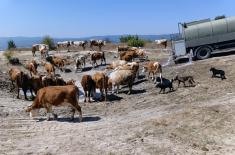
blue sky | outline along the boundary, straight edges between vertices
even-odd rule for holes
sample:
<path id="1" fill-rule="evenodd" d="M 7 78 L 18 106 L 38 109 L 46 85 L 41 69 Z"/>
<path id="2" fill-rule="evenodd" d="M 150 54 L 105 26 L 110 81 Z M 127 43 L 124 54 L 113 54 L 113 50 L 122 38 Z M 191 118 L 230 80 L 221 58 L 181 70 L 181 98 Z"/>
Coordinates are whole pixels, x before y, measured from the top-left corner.
<path id="1" fill-rule="evenodd" d="M 99 35 L 132 34 L 164 34 L 177 32 L 177 23 L 207 18 L 213 18 L 218 15 L 235 16 L 235 0 L 0 0 L 0 37 L 29 36 L 39 36 L 50 35 L 54 37 L 81 37 Z"/>

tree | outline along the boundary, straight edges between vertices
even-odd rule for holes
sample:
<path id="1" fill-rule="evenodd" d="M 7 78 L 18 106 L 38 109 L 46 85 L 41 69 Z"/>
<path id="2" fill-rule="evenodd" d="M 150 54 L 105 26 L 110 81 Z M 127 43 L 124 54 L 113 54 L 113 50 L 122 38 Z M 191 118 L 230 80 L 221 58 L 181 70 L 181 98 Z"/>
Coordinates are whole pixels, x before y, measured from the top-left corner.
<path id="1" fill-rule="evenodd" d="M 16 46 L 13 40 L 9 40 L 11 41 L 8 41 L 8 50 L 15 49 L 16 47 Z"/>
<path id="2" fill-rule="evenodd" d="M 54 50 L 55 48 L 55 44 L 53 39 L 48 35 L 44 37 L 43 36 L 42 43 L 43 44 L 44 44 L 48 45 L 50 50 Z"/>

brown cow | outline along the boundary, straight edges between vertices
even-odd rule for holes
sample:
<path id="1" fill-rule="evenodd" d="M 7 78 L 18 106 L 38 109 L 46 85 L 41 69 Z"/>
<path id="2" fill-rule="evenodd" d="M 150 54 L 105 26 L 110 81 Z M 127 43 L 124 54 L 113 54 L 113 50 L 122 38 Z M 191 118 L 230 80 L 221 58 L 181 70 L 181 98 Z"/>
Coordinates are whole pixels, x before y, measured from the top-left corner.
<path id="1" fill-rule="evenodd" d="M 100 100 L 102 101 L 104 98 L 106 102 L 107 100 L 107 96 L 108 82 L 108 78 L 104 73 L 100 72 L 96 72 L 93 76 L 92 79 L 95 83 L 95 87 L 98 89 L 100 89 L 101 96 Z M 105 91 L 105 96 L 104 94 Z M 104 93 L 103 91 L 104 89 Z"/>
<path id="2" fill-rule="evenodd" d="M 8 73 L 9 73 L 10 79 L 12 83 L 13 88 L 9 91 L 11 91 L 15 88 L 14 83 L 14 82 L 16 83 L 17 91 L 17 98 L 19 98 L 19 95 L 20 89 L 21 87 L 24 93 L 25 99 L 28 100 L 27 95 L 27 90 L 30 90 L 32 97 L 34 97 L 33 94 L 33 89 L 31 80 L 29 76 L 23 72 L 16 68 L 11 68 L 13 69 L 10 69 Z"/>
<path id="3" fill-rule="evenodd" d="M 37 75 L 38 72 L 37 71 L 38 64 L 37 63 L 35 60 L 30 61 L 32 62 L 27 63 L 25 68 L 28 70 L 29 70 L 31 77 L 33 75 Z"/>
<path id="4" fill-rule="evenodd" d="M 63 72 L 63 69 L 65 64 L 65 60 L 59 57 L 55 56 L 50 56 L 45 59 L 52 64 Z"/>
<path id="5" fill-rule="evenodd" d="M 162 67 L 160 63 L 158 62 L 151 61 L 149 62 L 145 65 L 144 64 L 142 72 L 145 73 L 143 72 L 148 72 L 148 80 L 150 77 L 151 72 L 152 74 L 152 81 L 153 79 L 155 83 L 156 81 L 156 77 L 153 77 L 157 75 L 157 73 L 160 73 L 160 77 L 161 77 L 162 71 Z"/>
<path id="6" fill-rule="evenodd" d="M 104 60 L 106 66 L 106 61 L 104 52 L 96 52 L 92 54 L 91 55 L 91 59 L 92 65 L 94 68 L 96 64 L 96 68 L 98 66 L 97 61 L 97 60 L 101 60 L 101 66 Z"/>
<path id="7" fill-rule="evenodd" d="M 105 47 L 106 42 L 102 40 L 90 40 L 90 48 L 93 49 L 93 46 L 98 46 L 99 47 L 99 51 L 101 51 L 101 49 L 104 45 Z"/>
<path id="8" fill-rule="evenodd" d="M 55 69 L 53 64 L 46 62 L 42 62 L 42 66 L 43 65 L 45 69 L 48 74 L 49 75 L 55 75 Z M 52 74 L 52 73 L 53 73 L 54 74 Z"/>
<path id="9" fill-rule="evenodd" d="M 46 87 L 39 90 L 37 94 L 36 98 L 31 106 L 29 106 L 26 110 L 26 112 L 30 112 L 30 117 L 35 117 L 38 112 L 40 108 L 45 108 L 47 113 L 47 119 L 49 122 L 50 118 L 50 113 L 52 113 L 54 117 L 54 119 L 57 119 L 57 115 L 52 112 L 52 107 L 55 106 L 68 106 L 72 107 L 72 115 L 71 120 L 74 120 L 74 116 L 76 109 L 79 113 L 79 118 L 81 123 L 82 119 L 82 114 L 81 107 L 79 106 L 77 98 L 78 96 L 79 91 L 77 87 L 72 85 L 68 85 L 70 86 L 58 86 Z"/>
<path id="10" fill-rule="evenodd" d="M 83 75 L 81 82 L 81 84 L 83 88 L 85 95 L 84 103 L 85 101 L 86 103 L 86 99 L 88 96 L 88 102 L 91 102 L 90 97 L 92 96 L 90 95 L 95 96 L 95 90 L 96 88 L 95 83 L 90 75 Z"/>

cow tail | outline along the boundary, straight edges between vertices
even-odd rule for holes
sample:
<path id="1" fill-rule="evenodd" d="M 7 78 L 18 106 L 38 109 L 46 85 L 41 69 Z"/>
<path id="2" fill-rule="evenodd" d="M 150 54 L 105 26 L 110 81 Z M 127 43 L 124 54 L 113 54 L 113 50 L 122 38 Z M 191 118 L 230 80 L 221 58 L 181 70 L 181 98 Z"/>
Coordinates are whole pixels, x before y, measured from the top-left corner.
<path id="1" fill-rule="evenodd" d="M 159 64 L 159 72 L 162 73 L 162 66 L 163 65 Z"/>
<path id="2" fill-rule="evenodd" d="M 79 100 L 79 89 L 75 84 L 76 95 L 78 102 Z"/>

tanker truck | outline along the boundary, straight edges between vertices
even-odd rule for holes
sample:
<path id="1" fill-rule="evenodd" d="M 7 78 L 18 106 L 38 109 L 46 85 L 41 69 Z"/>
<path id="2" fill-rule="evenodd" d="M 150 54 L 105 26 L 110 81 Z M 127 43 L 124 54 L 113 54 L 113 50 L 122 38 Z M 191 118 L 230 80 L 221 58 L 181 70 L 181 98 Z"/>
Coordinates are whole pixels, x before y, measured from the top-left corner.
<path id="1" fill-rule="evenodd" d="M 213 19 L 207 19 L 185 23 L 178 23 L 179 32 L 179 36 L 180 36 L 177 40 L 173 40 L 172 43 L 173 58 L 176 63 L 181 59 L 189 56 L 187 55 L 192 55 L 195 60 L 201 60 L 209 58 L 213 54 L 235 51 L 235 17 L 230 17 L 220 16 Z"/>

